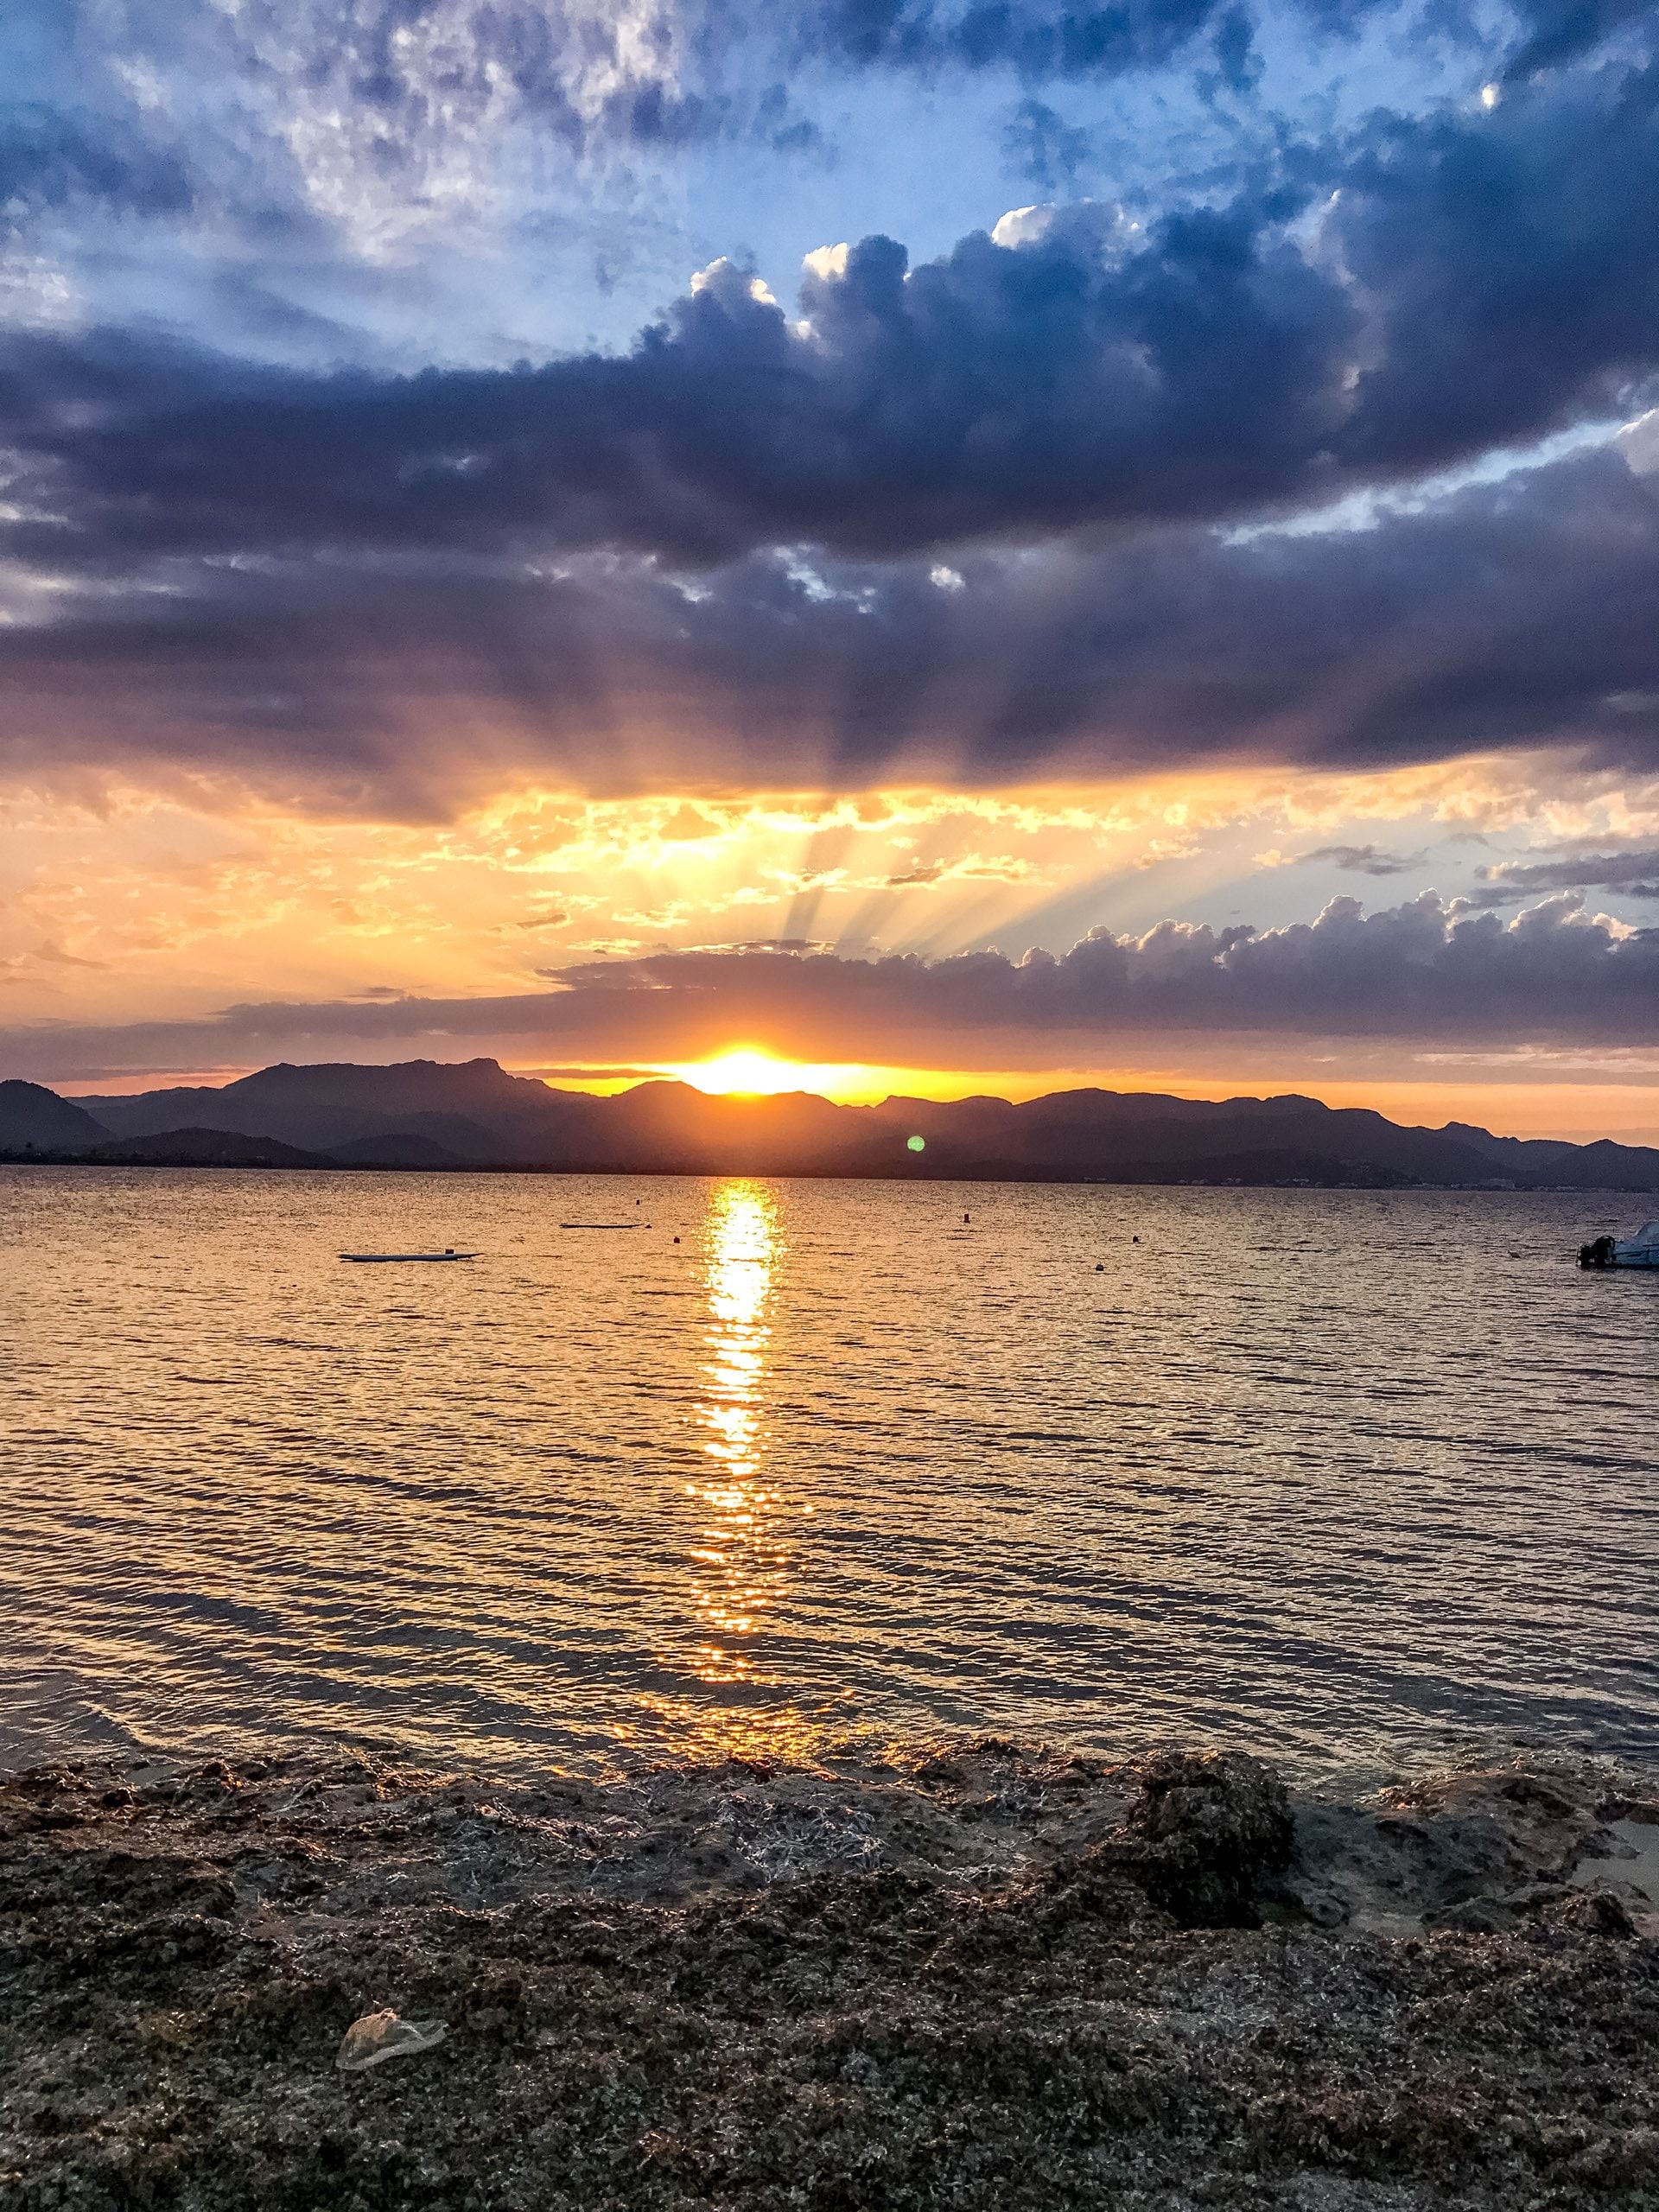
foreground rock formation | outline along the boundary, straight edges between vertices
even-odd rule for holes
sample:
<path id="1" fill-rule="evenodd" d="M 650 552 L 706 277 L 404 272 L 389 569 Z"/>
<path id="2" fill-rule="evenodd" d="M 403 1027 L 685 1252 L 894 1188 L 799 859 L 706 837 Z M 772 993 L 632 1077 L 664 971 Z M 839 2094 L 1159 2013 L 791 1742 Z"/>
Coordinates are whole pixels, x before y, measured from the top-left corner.
<path id="1" fill-rule="evenodd" d="M 1252 1758 L 1169 1757 L 1116 1766 L 982 1743 L 931 1756 L 774 1771 L 752 1764 L 524 1788 L 448 1782 L 384 1762 L 54 1766 L 0 1785 L 0 2207 L 380 2211 L 380 2208 L 705 2207 L 880 2212 L 881 2208 L 1303 2208 L 1305 2212 L 1659 2205 L 1659 1805 L 1608 1770 L 1520 1765 L 1391 1788 L 1358 1807 L 1297 1799 Z M 448 2023 L 441 2045 L 360 2075 L 334 2067 L 348 2024 L 381 2006 Z"/>

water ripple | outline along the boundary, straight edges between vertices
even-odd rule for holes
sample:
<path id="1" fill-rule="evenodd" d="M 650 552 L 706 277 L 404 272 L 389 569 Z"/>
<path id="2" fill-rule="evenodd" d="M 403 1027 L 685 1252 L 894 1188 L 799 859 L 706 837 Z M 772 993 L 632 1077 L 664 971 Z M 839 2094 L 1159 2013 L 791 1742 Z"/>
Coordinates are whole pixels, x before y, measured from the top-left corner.
<path id="1" fill-rule="evenodd" d="M 1516 1194 L 1351 1193 L 35 1170 L 0 1172 L 0 1645 L 10 1681 L 0 1758 L 101 1745 L 383 1742 L 443 1763 L 600 1764 L 620 1753 L 808 1752 L 826 1738 L 976 1726 L 1117 1751 L 1172 1737 L 1246 1742 L 1314 1768 L 1370 1750 L 1432 1758 L 1478 1734 L 1659 1756 L 1658 1489 L 1653 1421 L 1659 1281 L 1580 1274 L 1577 1243 L 1624 1217 L 1605 1200 Z M 342 1268 L 338 1252 L 463 1244 L 485 1255 L 468 1270 Z M 559 1228 L 634 1212 L 652 1226 L 615 1239 Z"/>

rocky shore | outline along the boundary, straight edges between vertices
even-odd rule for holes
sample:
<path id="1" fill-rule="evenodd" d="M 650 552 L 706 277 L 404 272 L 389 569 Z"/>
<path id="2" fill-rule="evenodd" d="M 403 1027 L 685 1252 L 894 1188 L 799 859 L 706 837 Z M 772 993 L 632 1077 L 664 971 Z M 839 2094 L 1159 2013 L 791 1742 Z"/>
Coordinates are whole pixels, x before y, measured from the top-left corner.
<path id="1" fill-rule="evenodd" d="M 1341 2212 L 1659 2205 L 1659 1797 L 1610 1769 L 1537 1761 L 1396 1784 L 1353 1805 L 1296 1795 L 1251 1758 L 1172 1755 L 1117 1764 L 986 1743 L 790 1770 L 743 1764 L 523 1787 L 449 1780 L 386 1761 L 55 1764 L 0 1782 L 0 2203 L 4 2212 L 175 2207 L 182 2212 L 381 2212 L 381 2208 L 721 2208 L 721 2212 L 1052 2212 L 1066 2206 Z M 448 2024 L 437 2046 L 358 2074 L 334 2065 L 352 2022 L 382 2007 Z"/>

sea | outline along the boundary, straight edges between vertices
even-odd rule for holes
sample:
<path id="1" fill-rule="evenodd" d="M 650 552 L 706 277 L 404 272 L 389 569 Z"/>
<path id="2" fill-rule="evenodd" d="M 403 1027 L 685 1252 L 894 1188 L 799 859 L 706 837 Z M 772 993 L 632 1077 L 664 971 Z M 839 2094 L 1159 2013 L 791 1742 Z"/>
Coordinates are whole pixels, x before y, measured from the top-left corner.
<path id="1" fill-rule="evenodd" d="M 1659 1758 L 1659 1274 L 1581 1274 L 1573 1259 L 1588 1236 L 1635 1226 L 1643 1201 L 1580 1194 L 14 1167 L 0 1177 L 0 1765 L 107 1751 L 188 1757 L 348 1747 L 403 1754 L 442 1770 L 601 1771 L 657 1760 L 809 1760 L 896 1742 L 988 1734 L 1112 1756 L 1164 1744 L 1245 1747 L 1308 1777 L 1406 1769 L 1512 1745 Z M 471 1252 L 453 1264 L 353 1264 L 341 1254 Z"/>

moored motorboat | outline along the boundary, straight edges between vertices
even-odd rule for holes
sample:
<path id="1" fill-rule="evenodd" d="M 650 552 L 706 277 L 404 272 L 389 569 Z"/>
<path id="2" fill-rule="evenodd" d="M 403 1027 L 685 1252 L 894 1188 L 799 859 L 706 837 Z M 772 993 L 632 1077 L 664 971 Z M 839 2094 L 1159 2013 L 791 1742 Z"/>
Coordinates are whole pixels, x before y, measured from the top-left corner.
<path id="1" fill-rule="evenodd" d="M 1621 1241 L 1605 1234 L 1580 1248 L 1579 1266 L 1587 1269 L 1620 1268 L 1659 1269 L 1659 1219 L 1647 1222 L 1629 1238 Z"/>

